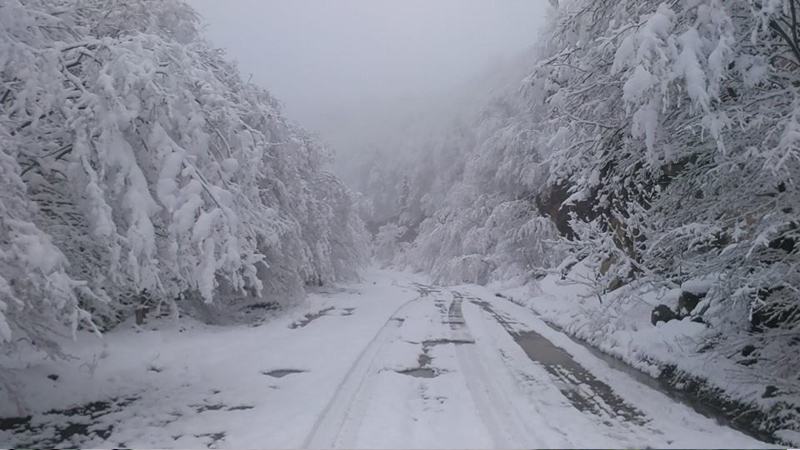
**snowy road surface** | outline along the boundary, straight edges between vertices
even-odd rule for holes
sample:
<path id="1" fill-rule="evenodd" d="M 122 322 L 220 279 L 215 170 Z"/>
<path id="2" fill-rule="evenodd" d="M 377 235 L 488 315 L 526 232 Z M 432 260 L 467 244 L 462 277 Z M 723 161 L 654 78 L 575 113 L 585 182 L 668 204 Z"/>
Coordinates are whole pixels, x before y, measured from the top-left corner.
<path id="1" fill-rule="evenodd" d="M 532 312 L 495 296 L 481 287 L 434 288 L 410 274 L 373 270 L 363 282 L 337 292 L 312 295 L 303 310 L 257 327 L 218 327 L 165 321 L 151 324 L 150 329 L 115 332 L 94 343 L 73 347 L 78 359 L 65 363 L 20 360 L 15 371 L 27 381 L 18 386 L 33 412 L 33 419 L 0 420 L 0 447 L 39 446 L 134 447 L 294 448 L 298 447 L 423 448 L 665 447 L 764 448 L 765 444 L 714 422 L 614 369 L 565 336 L 547 327 Z M 7 403 L 0 410 L 1 417 L 14 415 Z"/>

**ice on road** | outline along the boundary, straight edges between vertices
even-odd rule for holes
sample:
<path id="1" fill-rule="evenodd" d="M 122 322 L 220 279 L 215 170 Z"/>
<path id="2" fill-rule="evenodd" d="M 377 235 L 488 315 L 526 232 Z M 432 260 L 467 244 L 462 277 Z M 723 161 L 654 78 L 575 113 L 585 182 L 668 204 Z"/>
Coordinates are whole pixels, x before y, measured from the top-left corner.
<path id="1" fill-rule="evenodd" d="M 189 322 L 158 322 L 157 329 L 117 331 L 89 344 L 85 335 L 72 350 L 78 359 L 65 363 L 20 360 L 12 370 L 26 378 L 20 393 L 32 409 L 30 421 L 1 422 L 0 447 L 53 446 L 152 448 L 191 447 L 230 448 L 548 448 L 552 447 L 765 448 L 766 444 L 721 425 L 607 365 L 584 348 L 550 328 L 533 313 L 476 286 L 441 288 L 426 285 L 422 278 L 400 272 L 372 270 L 359 285 L 311 296 L 303 309 L 259 326 L 213 327 Z M 13 416 L 12 405 L 3 405 L 2 417 Z"/>

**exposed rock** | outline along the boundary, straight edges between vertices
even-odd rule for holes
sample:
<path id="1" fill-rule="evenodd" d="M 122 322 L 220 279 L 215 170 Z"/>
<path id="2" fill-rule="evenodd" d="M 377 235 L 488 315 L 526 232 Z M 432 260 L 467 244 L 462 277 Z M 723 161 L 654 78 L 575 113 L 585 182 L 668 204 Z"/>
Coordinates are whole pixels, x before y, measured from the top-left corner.
<path id="1" fill-rule="evenodd" d="M 774 386 L 770 385 L 767 385 L 764 393 L 762 397 L 765 398 L 775 398 L 778 392 L 778 388 Z"/>
<path id="2" fill-rule="evenodd" d="M 698 294 L 686 291 L 683 291 L 680 295 L 678 302 L 678 313 L 682 315 L 688 315 L 692 313 L 696 307 L 700 302 L 707 294 Z"/>
<path id="3" fill-rule="evenodd" d="M 607 288 L 607 292 L 612 292 L 618 289 L 619 289 L 625 285 L 625 281 L 618 277 L 615 277 L 609 284 Z"/>
<path id="4" fill-rule="evenodd" d="M 679 316 L 666 305 L 661 304 L 654 308 L 651 314 L 651 322 L 654 326 L 659 322 L 668 322 L 679 318 Z"/>
<path id="5" fill-rule="evenodd" d="M 792 295 L 782 285 L 774 288 L 763 288 L 758 291 L 758 297 L 763 303 L 759 306 L 753 309 L 750 318 L 750 328 L 752 332 L 763 332 L 769 329 L 788 328 L 800 322 L 800 306 L 789 304 L 793 300 L 785 298 Z"/>
<path id="6" fill-rule="evenodd" d="M 741 355 L 745 357 L 747 357 L 757 350 L 757 348 L 753 345 L 748 345 L 744 346 L 741 351 Z"/>

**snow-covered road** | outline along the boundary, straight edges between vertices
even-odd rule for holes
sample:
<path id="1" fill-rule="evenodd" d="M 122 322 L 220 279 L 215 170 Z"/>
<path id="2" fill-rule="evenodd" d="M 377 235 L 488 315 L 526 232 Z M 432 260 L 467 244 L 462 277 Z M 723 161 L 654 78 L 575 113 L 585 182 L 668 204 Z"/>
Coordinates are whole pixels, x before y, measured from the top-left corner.
<path id="1" fill-rule="evenodd" d="M 76 345 L 72 351 L 80 358 L 67 364 L 18 360 L 17 373 L 27 380 L 18 386 L 34 412 L 32 420 L 0 421 L 0 447 L 43 446 L 121 447 L 314 448 L 497 448 L 593 447 L 764 448 L 765 444 L 714 422 L 606 364 L 581 346 L 548 327 L 531 312 L 476 286 L 437 288 L 410 274 L 378 270 L 368 273 L 363 282 L 341 291 L 313 294 L 303 310 L 257 327 L 212 327 L 196 324 L 157 322 L 155 330 L 114 332 L 101 341 Z M 3 405 L 2 417 L 12 415 Z"/>

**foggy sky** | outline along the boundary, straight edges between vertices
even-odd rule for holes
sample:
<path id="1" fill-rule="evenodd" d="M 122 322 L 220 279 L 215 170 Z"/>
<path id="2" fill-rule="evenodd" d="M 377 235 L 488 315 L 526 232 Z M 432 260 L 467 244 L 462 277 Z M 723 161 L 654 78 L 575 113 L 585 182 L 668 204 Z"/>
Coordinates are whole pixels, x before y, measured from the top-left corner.
<path id="1" fill-rule="evenodd" d="M 243 74 L 269 90 L 285 104 L 287 116 L 320 135 L 342 152 L 359 145 L 359 133 L 383 117 L 385 122 L 400 109 L 409 109 L 444 91 L 463 84 L 495 63 L 518 53 L 532 45 L 544 20 L 547 0 L 189 0 L 208 24 L 207 35 L 216 45 L 227 49 L 230 56 L 238 61 Z"/>

